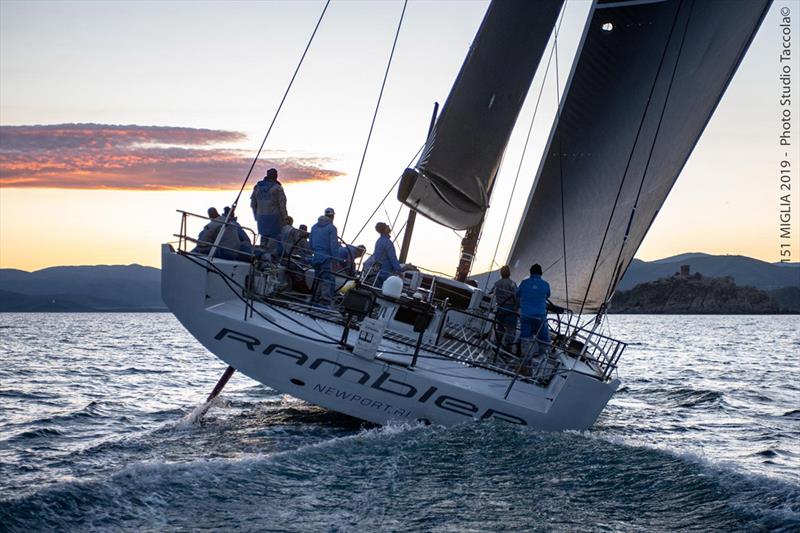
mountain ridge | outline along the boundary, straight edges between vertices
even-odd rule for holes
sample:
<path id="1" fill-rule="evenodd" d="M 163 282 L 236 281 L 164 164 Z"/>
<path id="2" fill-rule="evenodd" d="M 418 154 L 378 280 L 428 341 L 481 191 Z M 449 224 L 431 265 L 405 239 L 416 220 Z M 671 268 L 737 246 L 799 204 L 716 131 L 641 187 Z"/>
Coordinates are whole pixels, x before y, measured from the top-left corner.
<path id="1" fill-rule="evenodd" d="M 48 267 L 31 272 L 10 268 L 0 269 L 0 312 L 78 311 L 82 312 L 137 311 L 167 311 L 160 295 L 160 272 L 158 268 L 133 263 L 126 265 L 89 265 Z M 699 272 L 706 277 L 731 277 L 738 286 L 751 286 L 768 292 L 785 305 L 795 306 L 800 290 L 800 263 L 771 263 L 743 256 L 731 255 L 717 256 L 700 252 L 689 252 L 652 261 L 634 260 L 620 283 L 619 291 L 629 290 L 637 285 L 669 277 L 680 271 L 682 265 L 688 264 L 692 273 Z M 485 279 L 486 274 L 479 274 L 472 279 Z M 787 287 L 799 289 L 786 292 Z"/>

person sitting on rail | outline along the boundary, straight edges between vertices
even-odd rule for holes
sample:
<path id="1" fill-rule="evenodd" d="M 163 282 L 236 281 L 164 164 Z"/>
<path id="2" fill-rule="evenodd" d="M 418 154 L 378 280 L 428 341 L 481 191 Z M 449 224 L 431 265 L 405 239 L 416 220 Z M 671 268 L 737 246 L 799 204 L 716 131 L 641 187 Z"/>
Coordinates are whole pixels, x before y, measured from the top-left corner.
<path id="1" fill-rule="evenodd" d="M 286 255 L 298 257 L 303 262 L 310 262 L 312 252 L 309 241 L 309 237 L 310 235 L 307 226 L 304 224 L 300 224 L 296 230 L 290 235 L 285 251 Z"/>
<path id="2" fill-rule="evenodd" d="M 228 217 L 231 208 L 225 207 L 222 214 L 213 220 L 218 224 L 219 228 L 211 245 L 219 238 L 214 256 L 216 258 L 231 260 L 244 260 L 240 253 L 241 249 L 241 240 L 240 233 L 245 234 L 232 212 Z M 219 236 L 220 231 L 222 235 L 220 239 Z"/>
<path id="3" fill-rule="evenodd" d="M 282 248 L 284 253 L 286 253 L 289 247 L 289 242 L 293 233 L 298 230 L 292 225 L 294 221 L 292 216 L 287 216 L 284 221 L 283 225 L 280 232 L 280 240 Z"/>
<path id="4" fill-rule="evenodd" d="M 230 231 L 235 231 L 238 238 L 238 250 L 245 253 L 239 254 L 237 258 L 243 261 L 250 261 L 250 256 L 255 255 L 261 258 L 262 253 L 254 248 L 252 242 L 247 234 L 238 221 L 234 211 L 228 220 L 228 227 Z M 225 207 L 223 213 L 223 220 L 227 217 L 230 210 L 230 207 Z"/>
<path id="5" fill-rule="evenodd" d="M 520 340 L 529 341 L 532 337 L 536 336 L 538 351 L 540 355 L 544 353 L 550 342 L 547 320 L 547 301 L 551 294 L 550 286 L 542 277 L 543 270 L 539 264 L 535 264 L 530 267 L 530 277 L 520 283 L 517 292 L 520 309 Z"/>
<path id="6" fill-rule="evenodd" d="M 251 207 L 257 223 L 258 231 L 261 236 L 260 242 L 261 246 L 266 248 L 267 252 L 278 258 L 280 254 L 280 237 L 283 224 L 287 217 L 286 198 L 284 191 L 278 179 L 278 171 L 271 167 L 264 178 L 255 185 L 251 197 Z"/>
<path id="7" fill-rule="evenodd" d="M 333 299 L 334 293 L 334 283 L 332 271 L 332 260 L 337 254 L 339 248 L 337 228 L 332 224 L 336 212 L 330 207 L 325 209 L 324 215 L 319 217 L 317 222 L 312 228 L 310 234 L 310 244 L 313 254 L 311 260 L 311 264 L 315 271 L 314 282 L 314 293 L 312 300 L 328 305 Z"/>
<path id="8" fill-rule="evenodd" d="M 192 251 L 193 253 L 206 254 L 210 252 L 210 248 L 217 236 L 221 224 L 217 221 L 215 219 L 219 217 L 219 213 L 215 207 L 210 207 L 207 211 L 209 221 L 200 232 L 197 239 L 197 243 L 195 247 Z"/>

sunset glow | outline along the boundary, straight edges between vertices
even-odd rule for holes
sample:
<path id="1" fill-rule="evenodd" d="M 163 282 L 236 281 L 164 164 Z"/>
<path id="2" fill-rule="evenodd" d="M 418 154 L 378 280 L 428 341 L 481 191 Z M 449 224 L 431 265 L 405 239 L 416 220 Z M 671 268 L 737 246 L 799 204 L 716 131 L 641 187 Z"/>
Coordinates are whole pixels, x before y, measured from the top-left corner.
<path id="1" fill-rule="evenodd" d="M 323 4 L 318 2 L 146 3 L 20 2 L 0 2 L 0 267 L 34 269 L 61 264 L 136 263 L 159 266 L 159 244 L 170 240 L 179 226 L 175 208 L 202 213 L 210 206 L 223 207 L 234 200 Z M 637 256 L 649 260 L 690 251 L 751 256 L 770 262 L 779 261 L 777 164 L 785 156 L 777 141 L 778 11 L 783 3 L 775 3 Z M 244 193 L 247 205 L 251 187 L 271 166 L 278 169 L 287 192 L 289 211 L 297 223 L 312 225 L 326 207 L 335 207 L 341 233 L 402 2 L 333 2 Z M 433 102 L 444 102 L 486 8 L 486 2 L 418 2 L 410 2 L 344 237 L 371 249 L 376 236 L 370 227 L 380 219 L 394 224 L 399 235 L 407 212 L 390 193 L 384 206 L 377 206 L 423 142 Z M 570 71 L 562 66 L 558 86 L 552 73 L 538 72 L 509 143 L 494 191 L 474 272 L 505 262 L 555 115 L 557 96 Z M 419 218 L 411 250 L 410 261 L 443 272 L 454 272 L 461 235 Z M 566 57 L 575 50 L 589 2 L 568 1 L 557 50 Z M 516 190 L 511 192 L 533 110 L 535 125 Z M 239 209 L 240 221 L 254 227 L 250 209 Z M 500 228 L 505 211 L 510 215 L 501 235 Z M 795 215 L 792 235 L 800 233 Z"/>
<path id="2" fill-rule="evenodd" d="M 0 126 L 0 186 L 79 189 L 166 190 L 190 189 L 195 190 L 215 190 L 238 187 L 242 170 L 249 167 L 253 157 L 245 149 L 229 147 L 246 139 L 244 133 L 227 131 L 173 127 L 103 125 L 99 124 L 63 124 L 48 126 Z M 309 157 L 283 157 L 262 159 L 259 168 L 281 167 L 284 181 L 327 180 L 340 176 L 341 172 L 321 168 L 326 161 Z"/>

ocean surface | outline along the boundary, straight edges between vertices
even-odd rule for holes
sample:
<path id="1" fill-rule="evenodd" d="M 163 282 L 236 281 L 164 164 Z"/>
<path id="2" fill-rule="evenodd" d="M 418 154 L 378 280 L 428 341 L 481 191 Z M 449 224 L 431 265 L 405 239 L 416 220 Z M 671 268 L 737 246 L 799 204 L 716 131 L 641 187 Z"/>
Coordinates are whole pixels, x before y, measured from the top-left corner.
<path id="1" fill-rule="evenodd" d="M 180 531 L 213 530 L 270 531 L 800 531 L 800 325 L 796 316 L 610 316 L 613 335 L 631 342 L 620 365 L 621 388 L 591 432 L 545 433 L 498 423 L 471 423 L 449 429 L 414 425 L 372 427 L 281 394 L 237 374 L 199 425 L 188 418 L 212 388 L 225 366 L 197 343 L 170 314 L 0 314 L 0 531 Z"/>

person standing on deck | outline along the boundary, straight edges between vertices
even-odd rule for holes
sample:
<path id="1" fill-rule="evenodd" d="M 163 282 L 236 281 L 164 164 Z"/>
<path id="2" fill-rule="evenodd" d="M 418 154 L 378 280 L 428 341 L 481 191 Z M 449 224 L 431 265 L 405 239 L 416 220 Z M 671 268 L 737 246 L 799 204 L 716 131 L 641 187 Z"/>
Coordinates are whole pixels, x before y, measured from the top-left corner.
<path id="1" fill-rule="evenodd" d="M 319 217 L 317 222 L 312 228 L 310 234 L 310 244 L 313 254 L 311 260 L 311 264 L 315 272 L 314 281 L 315 291 L 313 299 L 325 303 L 330 303 L 334 295 L 334 283 L 332 271 L 332 260 L 336 257 L 339 248 L 337 228 L 333 224 L 335 213 L 331 207 L 325 209 L 324 215 Z"/>
<path id="2" fill-rule="evenodd" d="M 503 348 L 508 349 L 514 339 L 517 322 L 517 311 L 519 303 L 517 295 L 518 288 L 516 283 L 510 277 L 510 267 L 507 264 L 500 269 L 501 279 L 496 282 L 493 287 L 491 292 L 493 296 L 496 309 L 495 313 L 496 329 L 495 329 L 497 341 Z"/>
<path id="3" fill-rule="evenodd" d="M 390 237 L 391 229 L 385 222 L 378 222 L 375 227 L 376 232 L 380 235 L 375 245 L 373 255 L 366 260 L 362 266 L 363 271 L 368 273 L 367 278 L 368 282 L 373 284 L 378 287 L 381 287 L 383 283 L 391 274 L 400 272 L 402 266 L 397 259 L 393 244 Z"/>
<path id="4" fill-rule="evenodd" d="M 375 227 L 380 236 L 376 242 L 373 254 L 369 261 L 365 263 L 365 269 L 372 269 L 374 266 L 379 268 L 375 285 L 382 288 L 383 283 L 388 277 L 401 271 L 401 265 L 398 261 L 394 245 L 390 237 L 391 229 L 385 222 L 378 222 Z"/>
<path id="5" fill-rule="evenodd" d="M 533 264 L 530 269 L 530 277 L 521 282 L 517 291 L 520 309 L 520 341 L 529 340 L 535 335 L 538 342 L 538 353 L 544 353 L 550 341 L 547 320 L 547 301 L 551 294 L 549 283 L 541 278 L 543 272 L 540 264 Z"/>
<path id="6" fill-rule="evenodd" d="M 278 171 L 271 167 L 264 178 L 255 185 L 251 198 L 251 205 L 261 239 L 260 244 L 268 250 L 266 251 L 274 256 L 280 255 L 280 236 L 282 227 L 287 217 L 286 202 L 286 197 L 282 187 L 278 180 Z"/>

